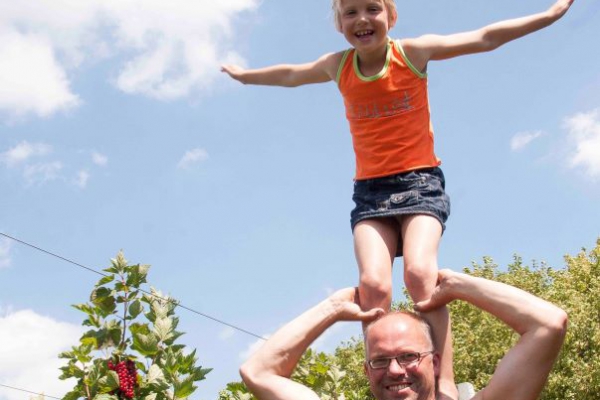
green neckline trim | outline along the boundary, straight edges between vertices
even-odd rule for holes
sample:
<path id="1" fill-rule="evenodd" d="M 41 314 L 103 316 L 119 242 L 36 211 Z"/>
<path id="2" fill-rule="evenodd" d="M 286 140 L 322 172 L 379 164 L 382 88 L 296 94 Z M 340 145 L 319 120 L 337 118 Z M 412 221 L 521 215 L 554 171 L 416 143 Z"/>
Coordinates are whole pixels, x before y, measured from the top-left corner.
<path id="1" fill-rule="evenodd" d="M 385 63 L 381 71 L 375 75 L 367 77 L 363 75 L 360 71 L 358 64 L 358 55 L 356 51 L 354 52 L 353 61 L 354 70 L 356 74 L 362 81 L 371 82 L 376 80 L 382 77 L 388 69 L 391 58 L 392 53 L 392 49 L 389 43 L 388 44 Z"/>
<path id="2" fill-rule="evenodd" d="M 397 40 L 394 40 L 394 44 L 399 53 L 401 54 L 402 58 L 411 71 L 420 78 L 424 78 L 428 77 L 426 72 L 424 73 L 418 70 L 410 61 L 406 55 L 402 47 L 399 39 L 395 39 Z"/>
<path id="3" fill-rule="evenodd" d="M 349 49 L 345 51 L 340 62 L 337 73 L 336 78 L 336 83 L 339 85 L 342 72 L 344 66 L 346 62 L 347 58 L 350 53 L 352 49 Z"/>

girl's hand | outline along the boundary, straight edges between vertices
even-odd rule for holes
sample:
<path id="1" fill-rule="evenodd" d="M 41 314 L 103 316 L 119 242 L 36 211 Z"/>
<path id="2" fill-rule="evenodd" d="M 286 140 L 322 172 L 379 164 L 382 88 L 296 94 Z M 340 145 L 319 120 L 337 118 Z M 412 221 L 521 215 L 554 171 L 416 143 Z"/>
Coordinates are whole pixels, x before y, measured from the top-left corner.
<path id="1" fill-rule="evenodd" d="M 221 68 L 221 72 L 227 73 L 230 77 L 242 83 L 246 83 L 243 80 L 243 75 L 245 71 L 246 70 L 236 65 L 222 65 Z"/>
<path id="2" fill-rule="evenodd" d="M 346 288 L 339 290 L 329 297 L 329 302 L 335 310 L 336 319 L 340 321 L 360 321 L 369 322 L 374 320 L 384 314 L 384 310 L 380 308 L 375 308 L 364 312 L 361 308 L 358 292 L 358 288 Z"/>
<path id="3" fill-rule="evenodd" d="M 569 9 L 572 4 L 573 4 L 574 0 L 559 0 L 550 7 L 549 12 L 554 18 L 558 19 L 562 17 Z"/>

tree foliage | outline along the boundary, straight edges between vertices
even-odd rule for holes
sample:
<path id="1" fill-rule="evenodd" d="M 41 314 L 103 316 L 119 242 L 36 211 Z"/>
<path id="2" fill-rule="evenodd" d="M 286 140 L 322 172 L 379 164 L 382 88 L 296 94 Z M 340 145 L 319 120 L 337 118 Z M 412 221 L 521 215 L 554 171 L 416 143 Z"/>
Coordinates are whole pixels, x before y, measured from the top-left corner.
<path id="1" fill-rule="evenodd" d="M 177 340 L 183 333 L 176 330 L 179 320 L 175 313 L 176 301 L 154 289 L 149 293 L 142 291 L 140 287 L 146 282 L 149 265 L 129 265 L 121 252 L 111 262 L 111 266 L 104 270 L 107 274 L 97 282 L 91 293 L 89 302 L 72 306 L 86 314 L 83 325 L 91 328 L 80 337 L 80 343 L 69 351 L 61 353 L 59 357 L 65 359 L 67 363 L 62 369 L 61 379 L 76 378 L 77 384 L 63 399 L 68 400 L 83 399 L 108 400 L 135 399 L 156 400 L 172 400 L 188 398 L 197 388 L 194 383 L 204 379 L 209 370 L 196 366 L 196 351 L 186 352 L 184 345 L 176 344 Z"/>
<path id="2" fill-rule="evenodd" d="M 463 271 L 468 274 L 498 281 L 523 289 L 564 309 L 569 314 L 569 325 L 563 348 L 540 399 L 545 400 L 596 400 L 600 391 L 600 238 L 590 252 L 584 249 L 575 256 L 565 256 L 565 268 L 555 270 L 543 263 L 526 266 L 520 257 L 515 256 L 513 262 L 502 271 L 489 257 L 484 257 L 482 264 L 476 263 Z M 449 305 L 454 339 L 454 365 L 457 382 L 471 382 L 478 390 L 486 386 L 499 361 L 519 337 L 496 318 L 465 302 L 457 301 Z M 339 346 L 332 355 L 310 351 L 305 354 L 292 378 L 311 387 L 324 399 L 373 399 L 368 389 L 368 382 L 363 372 L 364 350 L 362 339 L 353 338 Z M 242 383 L 230 383 L 220 394 L 219 400 L 255 400 Z M 401 302 L 394 306 L 402 309 L 413 308 L 409 302 Z"/>

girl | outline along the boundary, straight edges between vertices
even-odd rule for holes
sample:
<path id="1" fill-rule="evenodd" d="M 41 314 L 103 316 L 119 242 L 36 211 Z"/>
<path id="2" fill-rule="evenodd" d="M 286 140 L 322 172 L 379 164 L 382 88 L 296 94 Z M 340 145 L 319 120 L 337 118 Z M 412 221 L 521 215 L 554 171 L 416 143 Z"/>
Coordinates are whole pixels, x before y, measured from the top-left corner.
<path id="1" fill-rule="evenodd" d="M 450 209 L 449 199 L 445 192 L 444 176 L 439 166 L 441 162 L 435 155 L 427 91 L 427 65 L 429 61 L 446 59 L 468 54 L 490 51 L 508 42 L 548 26 L 563 16 L 574 0 L 559 0 L 546 11 L 525 17 L 499 22 L 474 31 L 443 36 L 433 35 L 393 40 L 387 35 L 398 19 L 394 0 L 332 0 L 336 29 L 342 33 L 352 48 L 345 51 L 326 54 L 313 62 L 296 65 L 283 64 L 264 68 L 247 70 L 231 65 L 222 65 L 222 71 L 244 84 L 270 85 L 292 87 L 308 84 L 335 81 L 343 97 L 356 157 L 356 170 L 353 199 L 356 205 L 350 217 L 359 272 L 359 293 L 363 309 L 368 310 L 379 307 L 389 311 L 392 297 L 392 264 L 396 256 L 404 257 L 404 280 L 410 296 L 415 303 L 429 298 L 436 284 L 438 246 Z M 444 308 L 423 315 L 433 326 L 436 351 L 441 354 L 440 385 L 441 398 L 454 399 L 458 396 L 453 378 L 451 345 L 448 311 Z"/>

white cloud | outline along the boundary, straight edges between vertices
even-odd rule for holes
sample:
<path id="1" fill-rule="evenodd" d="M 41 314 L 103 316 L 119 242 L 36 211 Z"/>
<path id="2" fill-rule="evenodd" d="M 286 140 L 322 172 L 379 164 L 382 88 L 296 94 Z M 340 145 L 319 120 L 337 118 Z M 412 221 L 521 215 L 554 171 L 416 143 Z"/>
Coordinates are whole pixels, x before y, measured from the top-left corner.
<path id="1" fill-rule="evenodd" d="M 12 116 L 34 115 L 47 116 L 62 110 L 71 109 L 81 104 L 81 100 L 71 87 L 70 78 L 76 68 L 82 68 L 99 59 L 111 56 L 120 56 L 124 61 L 113 81 L 118 88 L 127 93 L 140 94 L 163 100 L 173 99 L 208 90 L 219 74 L 219 64 L 232 62 L 243 63 L 241 57 L 230 49 L 235 46 L 233 34 L 234 19 L 241 13 L 254 10 L 261 0 L 169 0 L 36 0 L 32 1 L 6 1 L 0 2 L 0 67 L 0 110 Z"/>
<path id="2" fill-rule="evenodd" d="M 17 165 L 22 164 L 28 161 L 33 157 L 43 156 L 52 153 L 52 146 L 42 143 L 35 143 L 31 144 L 26 141 L 24 141 L 3 153 L 0 153 L 0 160 L 9 167 L 14 167 Z"/>
<path id="3" fill-rule="evenodd" d="M 92 160 L 95 165 L 102 166 L 106 166 L 108 162 L 108 158 L 104 155 L 100 153 L 96 152 L 93 152 L 92 155 Z"/>
<path id="4" fill-rule="evenodd" d="M 80 102 L 79 98 L 71 92 L 64 67 L 60 65 L 47 38 L 36 34 L 22 34 L 13 30 L 0 32 L 0 60 L 0 110 L 8 110 L 10 117 L 20 117 L 29 113 L 44 117 L 59 111 L 76 107 Z"/>
<path id="5" fill-rule="evenodd" d="M 54 162 L 33 164 L 25 166 L 23 173 L 23 175 L 28 185 L 40 184 L 55 180 L 60 178 L 60 173 L 63 168 L 62 162 L 56 161 L 52 161 Z"/>
<path id="6" fill-rule="evenodd" d="M 536 139 L 540 138 L 544 134 L 540 131 L 536 131 L 532 132 L 521 132 L 514 135 L 511 139 L 510 146 L 512 151 L 518 151 L 524 148 Z"/>
<path id="7" fill-rule="evenodd" d="M 12 262 L 10 254 L 11 246 L 12 248 L 12 243 L 9 239 L 5 238 L 1 238 L 0 241 L 0 269 L 9 267 L 10 266 Z"/>
<path id="8" fill-rule="evenodd" d="M 75 180 L 75 185 L 82 189 L 86 187 L 90 176 L 89 172 L 85 170 L 82 170 L 77 173 L 77 176 Z"/>
<path id="9" fill-rule="evenodd" d="M 138 93 L 161 99 L 172 99 L 188 95 L 193 90 L 205 90 L 219 74 L 219 65 L 231 57 L 236 57 L 228 53 L 226 46 L 232 35 L 232 19 L 241 12 L 252 10 L 258 6 L 259 0 L 200 0 L 193 2 L 186 0 L 174 0 L 167 2 L 160 0 L 110 0 L 104 2 L 108 13 L 116 26 L 115 32 L 121 48 L 135 51 L 136 55 L 125 64 L 116 80 L 117 87 L 128 93 Z"/>
<path id="10" fill-rule="evenodd" d="M 22 173 L 27 185 L 32 185 L 36 183 L 43 183 L 58 179 L 60 171 L 63 167 L 61 162 L 57 161 L 45 162 L 36 161 L 53 153 L 53 147 L 44 143 L 31 143 L 24 141 L 0 154 L 0 161 L 10 168 L 18 168 Z"/>
<path id="11" fill-rule="evenodd" d="M 568 139 L 571 145 L 568 157 L 569 166 L 573 168 L 582 168 L 588 177 L 595 179 L 600 177 L 600 108 L 586 113 L 579 113 L 565 119 L 564 125 L 568 132 Z"/>
<path id="12" fill-rule="evenodd" d="M 74 381 L 62 381 L 57 378 L 60 374 L 59 367 L 66 363 L 57 357 L 60 352 L 69 349 L 71 345 L 76 345 L 83 331 L 81 327 L 52 319 L 38 314 L 30 310 L 21 310 L 16 312 L 10 311 L 5 315 L 0 315 L 0 379 L 0 383 L 58 397 L 64 394 L 74 386 Z M 21 400 L 25 398 L 22 392 L 5 390 L 0 393 L 0 400 Z"/>
<path id="13" fill-rule="evenodd" d="M 103 167 L 109 162 L 106 156 L 97 152 L 91 152 L 91 163 L 87 159 L 86 167 L 76 166 L 66 167 L 63 162 L 56 160 L 55 150 L 51 145 L 44 143 L 30 143 L 26 141 L 22 142 L 0 153 L 0 163 L 22 175 L 26 185 L 31 186 L 35 184 L 41 184 L 53 181 L 58 181 L 71 184 L 82 189 L 86 187 L 91 176 L 89 169 L 92 163 L 97 166 Z M 81 151 L 89 155 L 90 151 Z M 70 154 L 65 155 L 62 156 L 70 157 Z M 74 176 L 75 174 L 75 178 L 66 178 Z"/>
<path id="14" fill-rule="evenodd" d="M 227 327 L 221 331 L 218 336 L 221 341 L 225 341 L 234 336 L 235 332 L 235 330 L 234 329 L 230 327 Z"/>
<path id="15" fill-rule="evenodd" d="M 190 167 L 194 164 L 204 161 L 208 159 L 208 154 L 205 149 L 198 148 L 187 151 L 177 164 L 178 168 L 185 169 Z"/>

